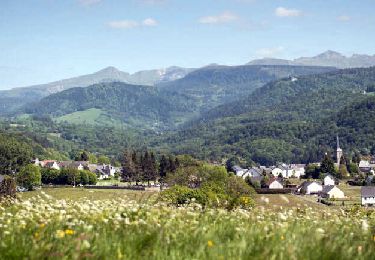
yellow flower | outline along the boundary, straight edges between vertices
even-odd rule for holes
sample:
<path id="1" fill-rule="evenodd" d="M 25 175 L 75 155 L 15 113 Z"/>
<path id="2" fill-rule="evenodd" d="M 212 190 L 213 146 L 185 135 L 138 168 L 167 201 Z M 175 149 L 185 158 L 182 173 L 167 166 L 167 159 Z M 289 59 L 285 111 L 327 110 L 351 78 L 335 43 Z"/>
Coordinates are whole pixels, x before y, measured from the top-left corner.
<path id="1" fill-rule="evenodd" d="M 373 241 L 375 242 L 375 234 L 373 237 Z"/>
<path id="2" fill-rule="evenodd" d="M 68 235 L 73 235 L 75 233 L 74 230 L 68 229 L 66 231 L 65 229 L 65 234 Z"/>
<path id="3" fill-rule="evenodd" d="M 39 233 L 37 231 L 34 235 L 34 239 L 35 237 L 36 239 L 39 238 Z"/>
<path id="4" fill-rule="evenodd" d="M 41 223 L 39 226 L 40 228 L 44 228 L 45 227 L 45 223 Z"/>
<path id="5" fill-rule="evenodd" d="M 65 232 L 62 230 L 57 230 L 55 236 L 58 238 L 63 238 L 65 236 Z"/>
<path id="6" fill-rule="evenodd" d="M 284 240 L 285 239 L 283 235 L 281 236 L 281 240 Z"/>
<path id="7" fill-rule="evenodd" d="M 207 245 L 209 247 L 213 247 L 214 243 L 212 242 L 214 241 L 208 240 Z"/>

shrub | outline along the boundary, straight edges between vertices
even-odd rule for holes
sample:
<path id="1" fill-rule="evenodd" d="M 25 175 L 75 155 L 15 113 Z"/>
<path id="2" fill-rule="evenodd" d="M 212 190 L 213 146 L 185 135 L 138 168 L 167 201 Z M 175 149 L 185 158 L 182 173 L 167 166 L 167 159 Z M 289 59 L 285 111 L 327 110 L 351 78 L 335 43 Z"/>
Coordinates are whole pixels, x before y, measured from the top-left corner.
<path id="1" fill-rule="evenodd" d="M 80 174 L 80 182 L 82 185 L 86 185 L 89 184 L 89 177 L 87 172 L 85 171 L 81 171 Z"/>
<path id="2" fill-rule="evenodd" d="M 21 186 L 29 190 L 33 190 L 36 186 L 40 186 L 41 184 L 41 175 L 39 167 L 35 166 L 36 165 L 29 164 L 28 166 L 22 167 L 20 171 L 17 176 L 17 183 Z"/>
<path id="3" fill-rule="evenodd" d="M 207 194 L 203 191 L 199 189 L 192 189 L 185 186 L 181 186 L 177 185 L 171 188 L 166 190 L 162 192 L 159 198 L 160 200 L 171 204 L 177 206 L 185 204 L 188 204 L 193 201 L 200 204 L 204 206 L 208 203 L 208 198 Z"/>
<path id="4" fill-rule="evenodd" d="M 60 171 L 55 169 L 42 168 L 41 171 L 41 180 L 43 184 L 59 184 Z"/>
<path id="5" fill-rule="evenodd" d="M 92 173 L 93 172 L 86 171 L 86 172 L 88 176 L 89 181 L 88 184 L 93 185 L 95 185 L 97 182 L 97 178 L 96 174 Z"/>
<path id="6" fill-rule="evenodd" d="M 16 183 L 15 179 L 9 176 L 5 176 L 5 177 L 0 184 L 0 197 L 2 196 L 6 196 L 15 197 L 16 195 Z"/>

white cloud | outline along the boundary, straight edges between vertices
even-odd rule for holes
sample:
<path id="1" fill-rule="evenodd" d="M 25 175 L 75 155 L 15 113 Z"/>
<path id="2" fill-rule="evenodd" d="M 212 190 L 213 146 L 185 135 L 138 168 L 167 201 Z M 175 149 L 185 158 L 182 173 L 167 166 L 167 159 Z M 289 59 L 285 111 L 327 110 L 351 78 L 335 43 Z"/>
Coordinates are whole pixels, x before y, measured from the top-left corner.
<path id="1" fill-rule="evenodd" d="M 114 29 L 131 29 L 144 26 L 145 27 L 150 27 L 158 25 L 158 23 L 155 19 L 151 18 L 147 18 L 140 22 L 133 20 L 124 20 L 112 21 L 108 23 L 108 26 Z"/>
<path id="2" fill-rule="evenodd" d="M 208 16 L 202 17 L 199 19 L 199 23 L 206 24 L 214 24 L 229 23 L 238 20 L 239 18 L 236 14 L 229 12 L 225 12 L 221 14 L 216 16 Z"/>
<path id="3" fill-rule="evenodd" d="M 155 19 L 151 18 L 146 18 L 148 19 L 143 20 L 142 24 L 145 26 L 154 26 L 158 25 L 158 23 Z"/>
<path id="4" fill-rule="evenodd" d="M 86 6 L 90 6 L 98 3 L 102 1 L 103 0 L 78 0 L 78 2 L 82 5 Z"/>
<path id="5" fill-rule="evenodd" d="M 280 54 L 284 51 L 284 47 L 280 46 L 272 48 L 263 48 L 256 51 L 256 55 L 259 57 L 274 57 Z"/>
<path id="6" fill-rule="evenodd" d="M 342 16 L 338 16 L 337 19 L 337 20 L 342 22 L 346 22 L 351 20 L 351 17 L 346 15 L 340 15 Z"/>
<path id="7" fill-rule="evenodd" d="M 288 9 L 283 7 L 279 7 L 275 9 L 275 15 L 281 17 L 295 17 L 302 16 L 303 12 L 297 9 Z"/>

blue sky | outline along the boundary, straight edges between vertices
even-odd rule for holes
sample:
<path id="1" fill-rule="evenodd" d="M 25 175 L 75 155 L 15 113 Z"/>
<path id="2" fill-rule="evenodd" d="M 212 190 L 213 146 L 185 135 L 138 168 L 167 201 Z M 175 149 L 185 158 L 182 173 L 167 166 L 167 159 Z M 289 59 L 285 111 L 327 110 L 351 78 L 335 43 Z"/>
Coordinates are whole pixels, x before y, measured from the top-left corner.
<path id="1" fill-rule="evenodd" d="M 243 64 L 252 59 L 267 56 L 286 58 L 293 58 L 301 56 L 312 56 L 329 49 L 348 55 L 354 53 L 375 54 L 375 2 L 371 0 L 292 0 L 99 0 L 0 0 L 0 89 L 31 85 L 94 72 L 108 66 L 114 66 L 124 71 L 133 72 L 140 70 L 159 68 L 175 65 L 186 67 L 199 67 L 210 63 L 229 64 Z"/>

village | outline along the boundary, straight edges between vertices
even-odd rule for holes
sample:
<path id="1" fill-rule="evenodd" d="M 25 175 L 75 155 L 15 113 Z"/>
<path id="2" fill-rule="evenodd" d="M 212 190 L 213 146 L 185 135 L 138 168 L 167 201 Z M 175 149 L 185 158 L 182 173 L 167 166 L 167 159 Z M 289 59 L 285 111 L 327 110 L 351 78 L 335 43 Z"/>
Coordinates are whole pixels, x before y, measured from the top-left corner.
<path id="1" fill-rule="evenodd" d="M 263 194 L 282 194 L 289 193 L 298 196 L 310 196 L 317 199 L 315 201 L 330 205 L 344 205 L 349 202 L 355 204 L 359 203 L 356 199 L 351 198 L 345 194 L 341 187 L 353 184 L 353 181 L 335 178 L 332 173 L 326 173 L 317 179 L 306 178 L 306 164 L 289 164 L 281 163 L 276 165 L 267 167 L 265 166 L 258 166 L 247 169 L 236 165 L 232 167 L 232 171 L 238 176 L 244 179 L 255 188 L 258 193 Z M 363 206 L 375 206 L 375 187 L 373 182 L 375 170 L 375 155 L 368 160 L 361 160 L 358 164 L 358 168 L 361 173 L 366 176 L 364 186 L 360 186 L 360 203 Z M 337 136 L 336 161 L 334 164 L 336 168 L 339 168 L 341 159 L 343 155 L 343 151 L 339 145 L 339 140 Z M 313 166 L 320 167 L 321 162 L 308 164 Z"/>

